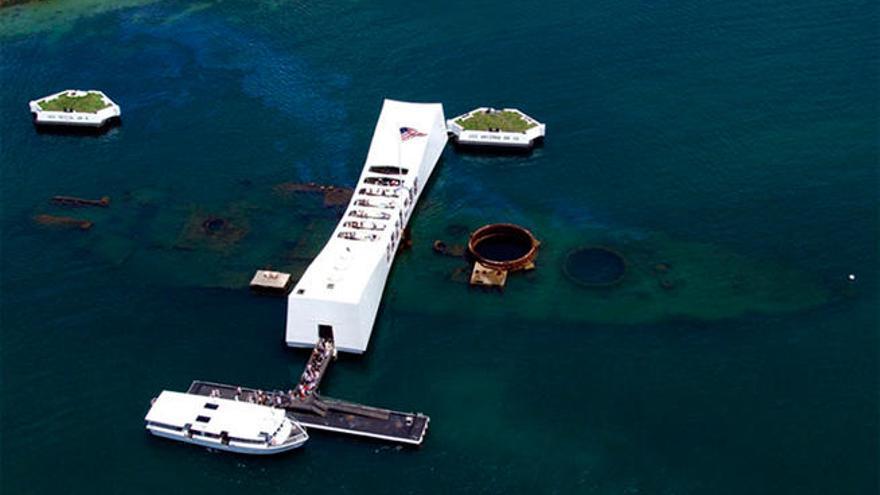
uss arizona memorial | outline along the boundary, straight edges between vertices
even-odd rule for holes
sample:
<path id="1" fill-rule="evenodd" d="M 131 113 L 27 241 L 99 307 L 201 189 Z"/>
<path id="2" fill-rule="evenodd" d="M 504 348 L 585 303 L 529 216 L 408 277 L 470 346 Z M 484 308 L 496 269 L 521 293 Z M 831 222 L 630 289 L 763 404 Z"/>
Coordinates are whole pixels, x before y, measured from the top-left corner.
<path id="1" fill-rule="evenodd" d="M 366 351 L 388 274 L 415 206 L 451 134 L 459 145 L 529 149 L 544 138 L 545 126 L 516 109 L 497 109 L 482 107 L 446 122 L 442 103 L 411 103 L 386 99 L 375 128 L 366 161 L 349 205 L 327 244 L 309 266 L 288 297 L 286 340 L 288 346 L 312 348 L 320 339 L 332 339 L 339 351 L 358 353 Z M 481 131 L 474 131 L 494 121 L 507 123 L 510 128 L 501 129 L 498 123 Z"/>
<path id="2" fill-rule="evenodd" d="M 245 387 L 195 381 L 184 395 L 166 391 L 155 399 L 145 419 L 147 429 L 155 435 L 218 449 L 254 454 L 282 452 L 302 445 L 308 438 L 305 427 L 412 444 L 420 446 L 431 418 L 419 413 L 403 413 L 320 397 L 317 388 L 335 350 L 361 354 L 367 349 L 387 277 L 417 202 L 448 140 L 447 131 L 460 138 L 445 120 L 442 105 L 385 100 L 372 139 L 366 161 L 349 204 L 327 243 L 288 295 L 286 345 L 314 349 L 297 388 L 268 394 Z M 509 110 L 477 109 L 487 115 L 509 114 Z M 240 404 L 241 399 L 256 404 Z"/>
<path id="3" fill-rule="evenodd" d="M 385 100 L 372 139 L 366 161 L 350 202 L 330 239 L 296 284 L 288 297 L 286 341 L 289 346 L 311 348 L 322 338 L 331 338 L 341 352 L 363 353 L 367 348 L 387 277 L 405 229 L 417 202 L 447 142 L 447 130 L 442 105 Z"/>

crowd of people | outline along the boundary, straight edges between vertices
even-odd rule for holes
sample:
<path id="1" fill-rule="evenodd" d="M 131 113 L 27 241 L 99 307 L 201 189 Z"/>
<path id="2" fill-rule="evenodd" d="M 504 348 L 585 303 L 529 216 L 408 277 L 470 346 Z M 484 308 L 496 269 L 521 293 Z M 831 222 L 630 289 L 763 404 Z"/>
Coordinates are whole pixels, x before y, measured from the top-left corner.
<path id="1" fill-rule="evenodd" d="M 391 218 L 390 214 L 386 212 L 375 212 L 369 213 L 362 210 L 353 210 L 348 214 L 351 216 L 361 218 L 373 218 L 377 219 L 386 220 Z"/>
<path id="2" fill-rule="evenodd" d="M 375 188 L 361 188 L 358 192 L 358 194 L 366 195 L 370 196 L 389 197 L 396 198 L 400 195 L 394 190 Z"/>
<path id="3" fill-rule="evenodd" d="M 286 394 L 282 391 L 274 391 L 266 392 L 259 389 L 245 397 L 245 394 L 240 386 L 235 389 L 234 400 L 239 401 L 244 397 L 244 402 L 276 407 L 283 407 L 288 404 L 291 399 L 292 401 L 292 390 Z"/>
<path id="4" fill-rule="evenodd" d="M 364 183 L 392 187 L 396 187 L 401 185 L 401 181 L 399 179 L 395 179 L 382 177 L 369 177 L 364 179 Z"/>
<path id="5" fill-rule="evenodd" d="M 310 356 L 305 369 L 296 388 L 292 392 L 292 398 L 302 400 L 304 400 L 312 395 L 317 388 L 321 375 L 333 353 L 333 346 L 332 342 L 326 339 L 320 339 L 317 345 Z"/>
<path id="6" fill-rule="evenodd" d="M 362 198 L 355 201 L 355 206 L 362 206 L 375 208 L 394 209 L 396 203 L 388 201 L 380 201 L 374 202 L 367 199 Z"/>
<path id="7" fill-rule="evenodd" d="M 242 387 L 237 386 L 233 396 L 233 400 L 275 407 L 285 407 L 294 401 L 304 401 L 313 395 L 317 388 L 322 374 L 333 355 L 334 349 L 332 341 L 327 339 L 320 339 L 310 356 L 305 369 L 296 387 L 286 392 L 278 390 L 266 392 L 259 389 L 250 393 L 243 391 Z M 216 398 L 222 398 L 220 390 L 215 388 L 209 392 L 209 397 Z"/>
<path id="8" fill-rule="evenodd" d="M 380 231 L 385 229 L 385 225 L 378 224 L 375 222 L 351 221 L 342 223 L 344 227 L 349 227 L 364 230 L 371 230 Z"/>
<path id="9" fill-rule="evenodd" d="M 349 231 L 343 231 L 338 234 L 338 237 L 343 239 L 361 241 L 365 240 L 370 241 L 374 241 L 378 239 L 378 235 L 370 233 L 371 234 L 366 234 Z"/>

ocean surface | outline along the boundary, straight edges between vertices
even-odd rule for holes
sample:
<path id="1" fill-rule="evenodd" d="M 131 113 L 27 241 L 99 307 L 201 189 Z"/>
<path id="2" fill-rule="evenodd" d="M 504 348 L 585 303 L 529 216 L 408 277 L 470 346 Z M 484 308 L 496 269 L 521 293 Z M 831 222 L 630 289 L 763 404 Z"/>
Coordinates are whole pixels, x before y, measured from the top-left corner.
<path id="1" fill-rule="evenodd" d="M 0 486 L 2 494 L 279 493 L 866 494 L 878 492 L 880 201 L 880 107 L 880 7 L 876 1 L 765 0 L 534 2 L 470 1 L 206 2 L 48 1 L 0 9 Z M 431 415 L 431 428 L 422 448 L 411 449 L 317 432 L 303 449 L 268 459 L 215 453 L 150 437 L 142 428 L 149 401 L 163 389 L 183 390 L 195 379 L 287 389 L 302 369 L 308 353 L 284 347 L 285 300 L 251 294 L 245 286 L 256 267 L 272 266 L 300 274 L 330 234 L 341 210 L 323 207 L 320 195 L 285 193 L 282 184 L 296 181 L 351 186 L 360 172 L 383 99 L 442 102 L 449 117 L 481 105 L 518 107 L 548 125 L 546 145 L 527 156 L 474 155 L 447 147 L 413 219 L 413 248 L 398 256 L 366 355 L 341 355 L 322 386 L 328 396 Z M 432 253 L 433 240 L 462 245 L 472 229 L 497 220 L 523 224 L 543 242 L 534 272 L 513 275 L 503 293 L 468 289 L 465 261 Z M 122 106 L 123 125 L 97 137 L 36 133 L 26 102 L 66 88 L 102 89 Z M 562 274 L 566 253 L 585 244 L 611 247 L 628 259 L 627 278 L 613 289 L 583 289 Z M 53 195 L 112 198 L 108 209 L 63 209 L 48 202 Z M 39 214 L 93 220 L 89 232 L 42 225 Z M 200 225 L 210 217 L 223 217 L 231 230 L 221 238 L 205 236 Z"/>

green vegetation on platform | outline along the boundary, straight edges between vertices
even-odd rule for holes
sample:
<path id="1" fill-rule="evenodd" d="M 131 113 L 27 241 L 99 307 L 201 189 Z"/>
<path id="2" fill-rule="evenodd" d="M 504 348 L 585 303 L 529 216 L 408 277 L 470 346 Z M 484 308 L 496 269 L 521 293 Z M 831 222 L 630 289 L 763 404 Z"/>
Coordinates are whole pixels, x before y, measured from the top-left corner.
<path id="1" fill-rule="evenodd" d="M 39 102 L 40 108 L 45 111 L 63 111 L 70 109 L 75 112 L 94 113 L 109 106 L 104 100 L 100 94 L 96 92 L 90 92 L 82 96 L 69 96 L 67 92 L 49 100 Z"/>
<path id="2" fill-rule="evenodd" d="M 520 113 L 512 111 L 492 111 L 490 114 L 484 111 L 476 112 L 465 118 L 455 121 L 466 130 L 487 130 L 497 128 L 505 132 L 523 132 L 537 125 L 526 120 Z"/>

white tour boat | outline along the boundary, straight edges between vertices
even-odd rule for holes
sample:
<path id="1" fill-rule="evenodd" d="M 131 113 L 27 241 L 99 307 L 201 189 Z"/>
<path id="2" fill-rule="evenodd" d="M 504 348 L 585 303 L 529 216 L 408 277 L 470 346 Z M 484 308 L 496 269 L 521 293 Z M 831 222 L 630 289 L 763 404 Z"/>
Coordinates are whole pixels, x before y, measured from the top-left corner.
<path id="1" fill-rule="evenodd" d="M 367 348 L 388 273 L 415 206 L 447 142 L 447 132 L 442 105 L 413 103 L 385 100 L 372 139 L 366 162 L 349 205 L 330 239 L 302 276 L 288 297 L 286 341 L 289 346 L 312 348 L 320 338 L 332 338 L 338 350 L 362 354 Z"/>
<path id="2" fill-rule="evenodd" d="M 147 430 L 158 436 L 215 449 L 247 454 L 272 454 L 291 450 L 304 444 L 309 438 L 304 428 L 281 409 L 247 402 L 168 391 L 163 391 L 154 401 L 145 418 Z"/>

